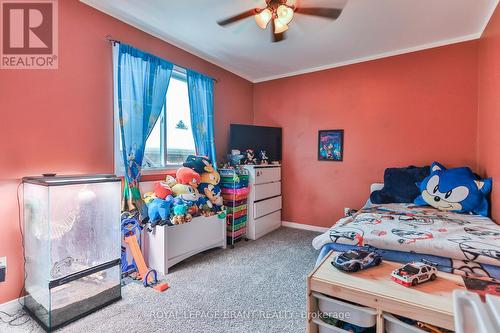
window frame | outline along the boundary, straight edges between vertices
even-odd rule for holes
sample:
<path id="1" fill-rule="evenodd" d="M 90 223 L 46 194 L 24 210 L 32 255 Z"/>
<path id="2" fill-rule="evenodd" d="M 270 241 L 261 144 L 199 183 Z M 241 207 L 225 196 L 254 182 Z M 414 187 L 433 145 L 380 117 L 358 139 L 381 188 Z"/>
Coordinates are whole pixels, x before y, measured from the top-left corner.
<path id="1" fill-rule="evenodd" d="M 167 146 L 166 119 L 166 107 L 167 101 L 165 98 L 165 103 L 163 107 L 162 113 L 158 121 L 162 120 L 160 130 L 163 144 L 160 144 L 160 151 L 162 156 L 164 167 L 151 167 L 143 168 L 141 172 L 142 175 L 155 175 L 167 172 L 182 167 L 182 164 L 167 164 L 167 156 L 168 150 Z M 123 165 L 120 140 L 119 117 L 119 111 L 117 99 L 114 99 L 114 120 L 113 124 L 114 136 L 114 167 L 115 175 L 120 176 L 125 176 L 125 169 Z M 187 73 L 184 68 L 174 65 L 171 78 L 185 82 L 187 85 Z M 115 97 L 117 88 L 115 84 Z"/>

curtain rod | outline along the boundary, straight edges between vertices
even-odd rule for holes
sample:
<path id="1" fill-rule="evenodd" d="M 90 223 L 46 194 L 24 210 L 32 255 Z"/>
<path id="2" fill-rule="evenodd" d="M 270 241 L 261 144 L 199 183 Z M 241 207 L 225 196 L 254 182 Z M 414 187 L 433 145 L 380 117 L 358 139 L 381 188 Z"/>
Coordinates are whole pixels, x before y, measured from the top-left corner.
<path id="1" fill-rule="evenodd" d="M 121 44 L 122 42 L 118 40 L 113 39 L 111 35 L 108 35 L 105 37 L 108 42 L 114 45 L 115 44 Z M 207 75 L 198 71 L 195 71 L 202 74 L 212 79 L 215 83 L 219 83 L 219 81 L 218 80 Z M 188 68 L 174 64 L 174 66 L 176 66 L 185 70 L 190 70 L 192 69 Z"/>

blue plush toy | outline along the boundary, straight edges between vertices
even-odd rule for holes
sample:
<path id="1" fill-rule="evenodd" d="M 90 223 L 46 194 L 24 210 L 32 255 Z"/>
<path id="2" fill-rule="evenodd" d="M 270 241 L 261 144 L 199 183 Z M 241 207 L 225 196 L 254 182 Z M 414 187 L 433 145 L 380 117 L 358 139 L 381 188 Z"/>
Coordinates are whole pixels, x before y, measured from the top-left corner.
<path id="1" fill-rule="evenodd" d="M 491 191 L 492 185 L 492 179 L 490 178 L 481 180 L 467 167 L 447 169 L 441 164 L 434 162 L 431 167 L 431 173 L 421 183 L 416 183 L 422 194 L 414 200 L 416 205 L 430 205 L 441 210 L 452 211 L 460 213 L 472 213 L 484 216 L 488 216 L 488 202 L 485 196 Z"/>
<path id="2" fill-rule="evenodd" d="M 148 214 L 151 226 L 155 226 L 159 222 L 168 220 L 170 216 L 170 209 L 172 204 L 174 200 L 172 196 L 168 195 L 165 200 L 156 198 L 148 204 Z"/>
<path id="3" fill-rule="evenodd" d="M 223 205 L 222 188 L 218 185 L 214 185 L 207 183 L 201 183 L 198 188 L 203 193 L 204 193 L 213 206 L 213 211 L 218 212 L 222 209 Z"/>

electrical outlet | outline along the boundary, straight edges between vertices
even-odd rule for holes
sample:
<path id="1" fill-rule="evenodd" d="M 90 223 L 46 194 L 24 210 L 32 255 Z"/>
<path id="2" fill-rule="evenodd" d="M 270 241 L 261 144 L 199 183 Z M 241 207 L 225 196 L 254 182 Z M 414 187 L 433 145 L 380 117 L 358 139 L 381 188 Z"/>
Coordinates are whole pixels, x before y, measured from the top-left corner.
<path id="1" fill-rule="evenodd" d="M 4 282 L 5 280 L 6 275 L 7 259 L 6 257 L 1 257 L 0 260 L 0 282 Z"/>
<path id="2" fill-rule="evenodd" d="M 349 213 L 351 209 L 349 208 L 344 208 L 344 216 L 349 216 Z"/>

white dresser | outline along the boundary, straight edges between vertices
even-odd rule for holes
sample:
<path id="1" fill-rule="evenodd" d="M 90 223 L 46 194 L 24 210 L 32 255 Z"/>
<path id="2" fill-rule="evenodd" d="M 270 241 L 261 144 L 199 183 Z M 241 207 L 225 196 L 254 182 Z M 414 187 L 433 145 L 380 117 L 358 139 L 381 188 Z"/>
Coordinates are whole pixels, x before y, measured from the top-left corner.
<path id="1" fill-rule="evenodd" d="M 251 191 L 248 200 L 248 208 L 247 237 L 253 240 L 257 239 L 281 226 L 281 211 L 282 207 L 281 184 L 281 166 L 271 165 L 246 165 L 245 168 L 250 172 L 249 183 Z"/>

